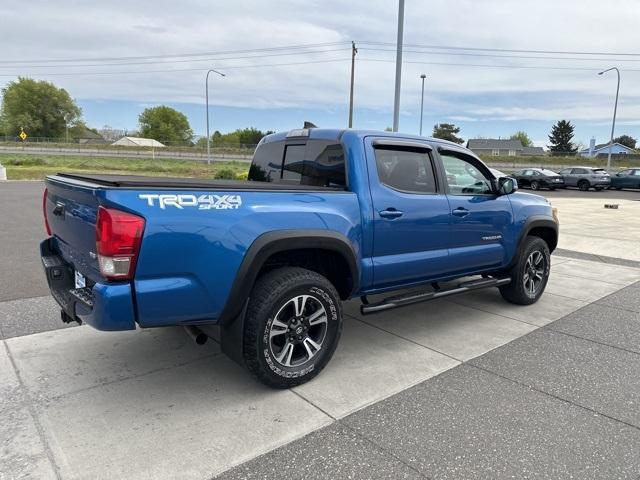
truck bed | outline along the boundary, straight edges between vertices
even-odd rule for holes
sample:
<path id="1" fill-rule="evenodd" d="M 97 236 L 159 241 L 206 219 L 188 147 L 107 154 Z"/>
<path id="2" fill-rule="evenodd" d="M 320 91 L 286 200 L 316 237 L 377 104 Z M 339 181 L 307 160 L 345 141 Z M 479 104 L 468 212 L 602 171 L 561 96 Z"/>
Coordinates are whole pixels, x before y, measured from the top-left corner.
<path id="1" fill-rule="evenodd" d="M 343 189 L 330 187 L 268 182 L 188 178 L 180 177 L 163 177 L 136 175 L 59 173 L 48 177 L 52 180 L 60 180 L 64 181 L 75 180 L 98 187 L 130 189 L 134 188 L 173 189 L 198 189 L 227 191 L 232 190 L 265 191 L 344 191 Z"/>

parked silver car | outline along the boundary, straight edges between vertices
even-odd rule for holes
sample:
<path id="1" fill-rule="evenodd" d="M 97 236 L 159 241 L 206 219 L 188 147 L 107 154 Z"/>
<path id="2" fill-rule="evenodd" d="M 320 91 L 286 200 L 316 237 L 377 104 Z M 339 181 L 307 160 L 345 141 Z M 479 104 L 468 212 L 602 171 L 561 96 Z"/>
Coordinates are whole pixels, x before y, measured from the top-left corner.
<path id="1" fill-rule="evenodd" d="M 565 187 L 577 187 L 582 191 L 586 191 L 592 188 L 598 191 L 609 188 L 611 184 L 611 178 L 608 172 L 602 168 L 586 167 L 570 167 L 562 170 L 558 173 L 563 177 Z"/>

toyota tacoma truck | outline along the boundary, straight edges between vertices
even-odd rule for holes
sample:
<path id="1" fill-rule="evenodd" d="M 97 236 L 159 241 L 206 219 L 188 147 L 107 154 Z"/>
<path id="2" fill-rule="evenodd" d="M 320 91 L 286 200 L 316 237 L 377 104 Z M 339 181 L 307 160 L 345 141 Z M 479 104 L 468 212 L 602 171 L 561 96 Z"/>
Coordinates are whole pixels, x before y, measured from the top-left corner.
<path id="1" fill-rule="evenodd" d="M 263 383 L 280 389 L 305 383 L 319 373 L 332 357 L 342 331 L 342 301 L 360 298 L 363 315 L 477 289 L 497 286 L 506 301 L 523 305 L 535 303 L 544 291 L 550 274 L 550 254 L 558 243 L 558 220 L 549 202 L 540 196 L 517 192 L 517 181 L 508 177 L 497 178 L 473 152 L 447 141 L 386 132 L 310 128 L 268 135 L 256 148 L 246 182 L 97 174 L 60 174 L 48 176 L 42 202 L 48 238 L 41 243 L 41 257 L 51 293 L 61 307 L 63 321 L 89 324 L 98 330 L 115 331 L 168 326 L 184 326 L 200 344 L 208 337 L 202 333 L 213 326 L 224 352 L 243 365 Z"/>

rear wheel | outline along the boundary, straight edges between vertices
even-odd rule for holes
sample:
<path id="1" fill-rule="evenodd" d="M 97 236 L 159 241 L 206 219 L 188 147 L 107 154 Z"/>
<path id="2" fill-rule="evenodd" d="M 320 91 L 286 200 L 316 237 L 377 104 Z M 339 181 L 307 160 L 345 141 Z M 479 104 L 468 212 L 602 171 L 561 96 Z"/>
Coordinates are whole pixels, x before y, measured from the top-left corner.
<path id="1" fill-rule="evenodd" d="M 580 191 L 588 191 L 590 187 L 590 185 L 588 181 L 586 180 L 580 180 L 577 185 Z"/>
<path id="2" fill-rule="evenodd" d="M 324 276 L 312 271 L 295 267 L 287 267 L 274 270 L 260 278 L 252 291 L 247 313 L 243 343 L 243 355 L 247 368 L 261 382 L 276 388 L 289 388 L 307 382 L 318 374 L 330 360 L 336 348 L 342 330 L 342 316 L 340 298 L 333 285 Z"/>
<path id="3" fill-rule="evenodd" d="M 530 188 L 533 190 L 538 190 L 539 188 L 539 183 L 536 181 L 532 181 L 530 185 Z"/>
<path id="4" fill-rule="evenodd" d="M 536 302 L 540 297 L 544 291 L 550 274 L 550 252 L 547 244 L 543 239 L 533 236 L 528 236 L 525 240 L 520 252 L 516 264 L 510 269 L 509 274 L 512 280 L 509 284 L 499 287 L 502 297 L 506 300 L 512 303 L 522 305 L 528 305 Z"/>

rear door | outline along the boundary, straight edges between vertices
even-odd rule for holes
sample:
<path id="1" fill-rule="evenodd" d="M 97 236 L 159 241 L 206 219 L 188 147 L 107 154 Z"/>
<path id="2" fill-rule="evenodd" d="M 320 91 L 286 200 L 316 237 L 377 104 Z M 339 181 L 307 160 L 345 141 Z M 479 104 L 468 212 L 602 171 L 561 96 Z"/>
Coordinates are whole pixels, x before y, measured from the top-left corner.
<path id="1" fill-rule="evenodd" d="M 448 270 L 449 206 L 443 187 L 439 182 L 436 164 L 431 147 L 419 141 L 367 137 L 365 140 L 370 191 L 374 210 L 373 215 L 374 242 L 373 251 L 374 288 L 378 289 L 423 281 L 443 274 Z"/>
<path id="2" fill-rule="evenodd" d="M 447 193 L 451 218 L 451 238 L 449 246 L 449 256 L 450 270 L 458 272 L 469 272 L 506 263 L 507 257 L 505 242 L 508 238 L 508 231 L 513 222 L 512 206 L 507 195 L 497 195 L 493 189 L 493 178 L 487 167 L 476 158 L 460 150 L 440 150 L 439 157 L 446 173 Z"/>

